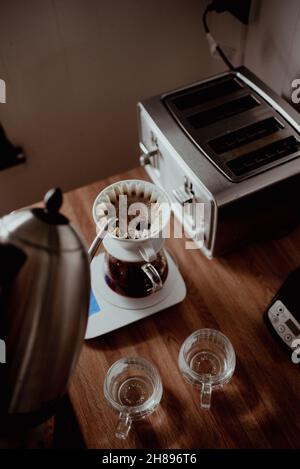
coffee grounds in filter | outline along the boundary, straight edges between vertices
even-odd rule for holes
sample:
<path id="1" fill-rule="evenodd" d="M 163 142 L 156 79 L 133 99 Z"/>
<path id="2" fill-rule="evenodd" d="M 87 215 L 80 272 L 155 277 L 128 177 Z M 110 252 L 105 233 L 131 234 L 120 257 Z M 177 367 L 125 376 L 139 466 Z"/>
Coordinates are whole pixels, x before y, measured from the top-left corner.
<path id="1" fill-rule="evenodd" d="M 122 183 L 114 185 L 105 192 L 99 200 L 95 210 L 98 224 L 105 223 L 107 219 L 113 212 L 117 219 L 114 225 L 108 230 L 115 236 L 125 239 L 135 239 L 146 238 L 150 236 L 155 232 L 159 231 L 162 222 L 161 197 L 150 184 L 147 184 L 142 181 L 134 181 L 131 183 L 127 181 Z M 126 209 L 119 213 L 123 203 Z"/>

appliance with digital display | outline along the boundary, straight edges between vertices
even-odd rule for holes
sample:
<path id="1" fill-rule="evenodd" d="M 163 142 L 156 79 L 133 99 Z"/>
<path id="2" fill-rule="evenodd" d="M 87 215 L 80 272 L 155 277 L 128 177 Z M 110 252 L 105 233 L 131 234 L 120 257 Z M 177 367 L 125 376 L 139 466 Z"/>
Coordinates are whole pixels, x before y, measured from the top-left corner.
<path id="1" fill-rule="evenodd" d="M 265 319 L 271 331 L 287 346 L 292 349 L 294 348 L 293 343 L 296 339 L 300 339 L 300 295 L 299 291 L 300 283 L 300 267 L 299 267 L 291 273 L 286 280 L 273 299 L 266 312 Z"/>

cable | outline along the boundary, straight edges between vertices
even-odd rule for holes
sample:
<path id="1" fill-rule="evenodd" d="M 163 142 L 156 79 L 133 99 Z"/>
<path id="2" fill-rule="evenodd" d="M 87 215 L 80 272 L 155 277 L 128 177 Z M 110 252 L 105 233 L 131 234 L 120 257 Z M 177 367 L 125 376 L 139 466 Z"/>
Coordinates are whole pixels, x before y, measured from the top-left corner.
<path id="1" fill-rule="evenodd" d="M 211 5 L 207 6 L 203 14 L 203 15 L 202 19 L 205 32 L 208 33 L 210 32 L 207 22 L 207 16 L 210 11 L 213 11 L 209 8 L 210 6 Z"/>
<path id="2" fill-rule="evenodd" d="M 213 2 L 207 6 L 203 14 L 202 19 L 203 25 L 206 35 L 209 46 L 212 53 L 216 51 L 230 70 L 234 70 L 234 66 L 233 65 L 227 57 L 219 45 L 213 37 L 210 32 L 207 21 L 207 17 L 208 13 L 214 10 L 214 2 Z"/>

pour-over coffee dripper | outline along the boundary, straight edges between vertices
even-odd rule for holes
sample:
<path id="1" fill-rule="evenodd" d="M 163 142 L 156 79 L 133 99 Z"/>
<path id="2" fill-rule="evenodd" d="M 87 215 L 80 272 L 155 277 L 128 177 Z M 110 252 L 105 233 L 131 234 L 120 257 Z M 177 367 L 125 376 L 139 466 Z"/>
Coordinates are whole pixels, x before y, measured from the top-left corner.
<path id="1" fill-rule="evenodd" d="M 168 274 L 168 263 L 163 248 L 167 228 L 170 216 L 170 203 L 166 193 L 151 183 L 139 180 L 125 180 L 110 185 L 99 194 L 94 203 L 93 210 L 93 218 L 99 230 L 106 226 L 109 220 L 118 220 L 111 226 L 103 240 L 103 245 L 105 249 L 104 274 L 107 285 L 118 294 L 129 297 L 142 298 L 158 291 L 162 288 Z M 124 211 L 124 202 L 128 203 Z M 126 219 L 124 224 L 124 215 Z"/>
<path id="2" fill-rule="evenodd" d="M 128 180 L 108 187 L 97 196 L 93 208 L 93 217 L 97 227 L 97 235 L 89 250 L 91 261 L 91 279 L 92 293 L 89 319 L 85 338 L 89 339 L 97 337 L 152 315 L 183 301 L 186 295 L 186 287 L 173 253 L 164 248 L 164 242 L 168 235 L 170 212 L 170 206 L 168 198 L 158 187 L 144 181 Z M 103 200 L 108 204 L 110 200 L 107 196 L 107 192 L 123 183 L 133 185 L 140 190 L 144 188 L 147 194 L 157 197 L 159 205 L 155 207 L 159 217 L 153 225 L 150 233 L 142 233 L 141 239 L 120 239 L 113 232 L 117 226 L 115 222 L 118 217 L 118 213 L 99 213 L 105 216 L 96 215 L 96 209 Z M 127 264 L 136 268 L 143 282 L 143 296 L 137 296 L 137 290 L 132 291 L 136 296 L 127 296 L 123 293 L 119 294 L 109 286 L 106 280 L 107 268 L 107 258 L 112 255 L 112 249 L 122 268 Z M 157 260 L 163 267 L 159 272 L 162 281 L 157 277 L 159 288 L 153 288 L 153 284 L 141 267 L 151 264 L 157 270 Z M 144 259 L 145 252 L 149 255 L 148 262 Z M 102 245 L 100 252 L 96 254 L 101 243 Z M 144 291 L 146 285 L 150 291 Z"/>

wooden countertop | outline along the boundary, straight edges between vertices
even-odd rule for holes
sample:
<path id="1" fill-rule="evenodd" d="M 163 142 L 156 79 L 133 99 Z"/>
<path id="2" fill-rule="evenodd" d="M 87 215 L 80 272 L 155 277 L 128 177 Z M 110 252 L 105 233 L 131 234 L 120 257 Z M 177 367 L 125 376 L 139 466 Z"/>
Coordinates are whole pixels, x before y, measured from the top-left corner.
<path id="1" fill-rule="evenodd" d="M 300 448 L 300 365 L 293 365 L 289 352 L 279 346 L 263 322 L 263 312 L 289 272 L 300 264 L 300 228 L 284 239 L 259 243 L 225 257 L 208 261 L 200 251 L 186 251 L 183 240 L 173 239 L 167 241 L 167 245 L 175 254 L 187 286 L 187 296 L 184 302 L 138 322 L 94 340 L 85 342 L 70 390 L 70 398 L 87 448 Z M 147 419 L 137 422 L 126 441 L 116 439 L 114 435 L 117 418 L 105 401 L 102 390 L 105 375 L 112 362 L 127 355 L 140 355 L 153 362 L 160 372 L 164 387 L 164 395 L 159 409 Z M 221 330 L 233 343 L 237 357 L 236 371 L 230 383 L 213 394 L 211 411 L 200 410 L 198 392 L 183 381 L 177 366 L 177 357 L 181 344 L 190 333 L 205 326 Z M 130 178 L 148 179 L 142 169 L 137 169 L 73 191 L 66 194 L 63 211 L 81 231 L 89 244 L 93 240 L 95 229 L 91 214 L 93 200 L 104 187 L 118 180 Z"/>

